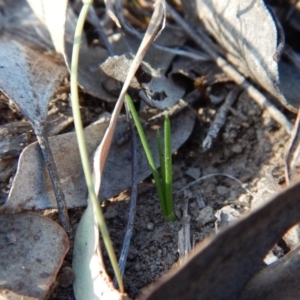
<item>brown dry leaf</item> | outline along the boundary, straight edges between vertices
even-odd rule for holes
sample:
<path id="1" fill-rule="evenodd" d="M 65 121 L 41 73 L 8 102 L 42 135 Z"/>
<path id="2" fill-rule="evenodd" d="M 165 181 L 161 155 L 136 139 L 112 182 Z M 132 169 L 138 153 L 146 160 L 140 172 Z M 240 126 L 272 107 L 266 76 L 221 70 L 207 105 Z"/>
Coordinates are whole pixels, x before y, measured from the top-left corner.
<path id="1" fill-rule="evenodd" d="M 291 251 L 278 261 L 265 268 L 258 274 L 247 284 L 240 300 L 262 299 L 266 300 L 283 299 L 295 300 L 299 299 L 300 291 L 300 282 L 298 274 L 300 266 L 300 247 L 298 246 L 295 250 Z"/>
<path id="2" fill-rule="evenodd" d="M 250 77 L 278 99 L 284 106 L 295 112 L 299 105 L 299 97 L 300 89 L 297 80 L 299 80 L 300 74 L 298 69 L 281 60 L 279 62 L 274 59 L 279 42 L 279 33 L 275 19 L 263 0 L 256 0 L 248 2 L 242 1 L 199 0 L 201 1 L 194 1 L 199 16 L 210 33 L 224 48 L 228 53 L 228 58 L 245 76 Z M 291 82 L 296 83 L 291 90 Z M 263 23 L 263 30 L 260 29 Z"/>
<path id="3" fill-rule="evenodd" d="M 264 299 L 266 295 L 262 292 L 273 288 L 274 282 L 269 280 L 267 274 L 277 267 L 296 280 L 291 282 L 284 281 L 280 283 L 282 296 L 268 299 L 299 299 L 300 287 L 298 280 L 298 268 L 294 268 L 290 262 L 290 258 L 299 266 L 299 249 L 294 250 L 293 255 L 277 262 L 273 265 L 267 266 L 262 261 L 268 252 L 287 230 L 300 221 L 300 182 L 277 195 L 263 206 L 221 232 L 214 238 L 199 245 L 184 266 L 166 277 L 151 294 L 144 298 L 148 300 L 173 299 L 187 300 L 192 299 L 241 299 Z M 248 282 L 253 283 L 244 291 L 245 287 Z M 261 285 L 258 291 L 257 287 L 260 283 Z M 248 294 L 254 296 L 248 298 Z M 273 274 L 275 280 L 277 276 Z M 253 291 L 249 290 L 253 286 Z"/>
<path id="4" fill-rule="evenodd" d="M 20 157 L 18 168 L 7 202 L 0 210 L 11 211 L 26 209 L 26 210 L 51 208 L 56 207 L 55 198 L 50 179 L 44 163 L 37 143 L 33 143 L 24 149 Z M 66 204 L 68 208 L 86 206 L 86 186 L 82 169 L 78 147 L 75 133 L 73 132 L 49 138 L 50 147 L 52 151 L 57 167 L 61 185 L 65 195 Z M 126 118 L 121 118 L 118 123 L 104 172 L 100 196 L 101 199 L 106 199 L 118 194 L 131 186 L 131 162 L 130 140 L 123 139 L 128 135 Z M 194 114 L 188 109 L 186 109 L 171 118 L 172 134 L 172 147 L 173 151 L 179 148 L 188 138 L 193 128 L 194 122 Z M 108 120 L 104 118 L 96 124 L 90 126 L 85 129 L 85 136 L 89 155 L 91 156 L 101 141 L 108 124 Z M 137 151 L 138 153 L 138 181 L 141 181 L 151 174 L 151 172 L 141 144 L 139 142 Z M 153 127 L 146 129 L 146 135 L 157 162 L 159 161 L 156 144 L 156 131 Z M 163 123 L 158 123 L 159 126 Z"/>
<path id="5" fill-rule="evenodd" d="M 11 215 L 4 215 L 0 216 L 0 281 L 0 299 L 43 299 L 46 295 L 54 282 L 57 274 L 62 264 L 64 258 L 69 249 L 69 243 L 67 235 L 61 227 L 55 222 L 47 218 L 37 214 L 31 213 L 22 213 Z"/>

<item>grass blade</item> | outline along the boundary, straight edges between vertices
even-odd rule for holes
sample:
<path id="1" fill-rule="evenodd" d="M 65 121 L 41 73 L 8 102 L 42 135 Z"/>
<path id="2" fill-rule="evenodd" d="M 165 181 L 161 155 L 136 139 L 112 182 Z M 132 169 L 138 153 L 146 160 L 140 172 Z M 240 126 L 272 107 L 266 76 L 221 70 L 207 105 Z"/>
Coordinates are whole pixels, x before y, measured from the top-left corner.
<path id="1" fill-rule="evenodd" d="M 125 97 L 129 107 L 140 138 L 143 147 L 154 178 L 157 191 L 158 195 L 160 201 L 164 216 L 168 213 L 167 212 L 165 205 L 164 199 L 164 195 L 158 172 L 155 163 L 153 156 L 148 143 L 143 129 L 141 124 L 137 113 L 132 100 L 128 93 Z"/>
<path id="2" fill-rule="evenodd" d="M 172 183 L 172 157 L 171 134 L 171 130 L 169 117 L 167 115 L 165 116 L 164 125 L 164 175 L 162 178 L 164 182 L 163 187 L 164 185 L 164 193 L 165 205 L 167 214 L 165 215 L 165 219 L 168 221 L 173 221 L 175 220 L 175 216 L 173 212 Z"/>
<path id="3" fill-rule="evenodd" d="M 165 191 L 165 185 L 164 187 L 165 182 L 161 179 L 165 178 L 165 171 L 164 156 L 164 152 L 162 140 L 159 130 L 157 132 L 157 144 L 159 156 L 160 162 L 160 173 L 161 183 L 163 191 Z"/>

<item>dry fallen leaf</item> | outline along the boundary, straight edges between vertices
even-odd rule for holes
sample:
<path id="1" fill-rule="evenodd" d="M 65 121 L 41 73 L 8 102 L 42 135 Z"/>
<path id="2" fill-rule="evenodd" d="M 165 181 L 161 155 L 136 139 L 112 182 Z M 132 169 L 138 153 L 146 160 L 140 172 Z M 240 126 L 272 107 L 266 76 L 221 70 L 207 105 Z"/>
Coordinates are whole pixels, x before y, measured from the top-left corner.
<path id="1" fill-rule="evenodd" d="M 38 126 L 42 128 L 45 124 L 48 111 L 48 104 L 51 97 L 63 78 L 67 74 L 66 69 L 53 62 L 46 57 L 16 42 L 0 42 L 0 90 L 9 98 L 15 102 L 21 111 L 30 121 L 34 127 Z"/>
<path id="2" fill-rule="evenodd" d="M 45 56 L 18 43 L 13 42 L 0 42 L 0 90 L 17 105 L 25 117 L 29 119 L 36 135 L 51 178 L 52 185 L 56 198 L 59 211 L 59 221 L 67 232 L 69 229 L 69 222 L 65 204 L 64 195 L 60 186 L 55 163 L 52 156 L 51 150 L 49 147 L 45 129 L 49 101 L 54 92 L 66 75 L 66 68 L 60 66 L 53 62 Z"/>
<path id="3" fill-rule="evenodd" d="M 135 76 L 130 82 L 130 86 L 136 89 L 140 90 L 140 96 L 150 105 L 162 110 L 172 106 L 181 99 L 185 91 L 179 84 L 172 79 L 172 77 L 168 78 L 163 75 L 163 70 L 155 70 L 148 63 L 142 62 Z M 132 61 L 130 54 L 126 54 L 119 56 L 109 57 L 105 62 L 100 65 L 100 69 L 108 76 L 122 83 L 125 81 L 127 75 L 127 71 Z"/>
<path id="4" fill-rule="evenodd" d="M 99 243 L 99 230 L 94 220 L 93 208 L 89 200 L 88 205 L 86 210 L 83 215 L 77 228 L 74 244 L 72 267 L 75 274 L 75 280 L 73 284 L 74 293 L 77 300 L 93 299 L 110 300 L 118 300 L 125 299 L 127 297 L 114 288 L 112 281 L 107 274 L 105 268 Z"/>
<path id="5" fill-rule="evenodd" d="M 20 157 L 18 168 L 7 202 L 0 210 L 11 211 L 52 208 L 56 206 L 54 193 L 51 187 L 51 182 L 42 159 L 37 142 L 24 149 Z M 68 208 L 86 206 L 86 186 L 83 174 L 75 133 L 73 132 L 49 138 L 50 147 L 52 151 L 57 167 L 61 185 L 65 195 L 66 204 Z M 114 137 L 114 141 L 108 157 L 101 187 L 100 199 L 106 199 L 118 194 L 131 186 L 131 160 L 130 141 L 123 138 L 128 136 L 126 119 L 123 118 L 119 120 Z M 172 134 L 172 148 L 174 152 L 177 149 L 187 140 L 193 128 L 194 122 L 194 114 L 188 109 L 186 109 L 171 118 Z M 99 144 L 107 127 L 108 120 L 104 118 L 98 123 L 90 126 L 85 129 L 85 136 L 90 157 Z M 142 147 L 139 142 L 137 151 L 138 153 L 138 181 L 141 181 L 151 174 L 151 172 Z M 156 143 L 156 129 L 147 128 L 146 133 L 151 148 L 155 154 L 156 160 L 158 162 L 158 157 Z"/>
<path id="6" fill-rule="evenodd" d="M 61 227 L 55 222 L 43 216 L 33 213 L 23 213 L 11 215 L 1 215 L 0 218 L 0 283 L 0 299 L 30 299 L 43 299 L 46 295 L 54 282 L 57 274 L 62 264 L 64 258 L 69 249 L 69 243 L 67 235 Z"/>
<path id="7" fill-rule="evenodd" d="M 291 110 L 295 112 L 299 105 L 299 84 L 294 85 L 292 91 L 290 87 L 290 77 L 285 75 L 291 67 L 288 64 L 281 61 L 277 62 L 273 57 L 277 50 L 279 35 L 275 20 L 272 14 L 263 0 L 254 0 L 249 3 L 244 1 L 197 0 L 195 3 L 198 13 L 206 28 L 228 53 L 228 59 L 240 70 L 246 75 L 250 77 L 281 101 L 281 103 Z M 299 78 L 299 71 L 294 67 L 294 72 L 290 73 L 294 77 Z M 260 30 L 263 23 L 264 30 Z"/>
<path id="8" fill-rule="evenodd" d="M 64 36 L 65 34 L 65 27 L 67 11 L 68 1 L 66 0 L 47 1 L 43 0 L 26 0 L 34 12 L 41 22 L 45 24 L 48 29 L 53 43 L 56 51 L 59 53 L 64 54 L 65 50 Z"/>

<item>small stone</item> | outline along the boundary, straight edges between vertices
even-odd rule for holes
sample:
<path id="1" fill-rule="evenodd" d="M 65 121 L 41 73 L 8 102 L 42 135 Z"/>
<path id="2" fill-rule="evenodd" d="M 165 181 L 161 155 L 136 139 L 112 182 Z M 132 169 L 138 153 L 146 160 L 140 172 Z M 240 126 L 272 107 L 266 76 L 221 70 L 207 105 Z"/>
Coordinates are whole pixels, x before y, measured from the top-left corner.
<path id="1" fill-rule="evenodd" d="M 201 176 L 201 172 L 199 168 L 195 168 L 191 167 L 187 169 L 186 174 L 187 175 L 196 180 L 197 179 Z"/>
<path id="2" fill-rule="evenodd" d="M 203 209 L 205 207 L 205 203 L 201 194 L 198 194 L 196 197 L 197 204 L 199 209 Z"/>
<path id="3" fill-rule="evenodd" d="M 218 220 L 221 224 L 220 224 L 221 226 L 226 225 L 236 220 L 240 217 L 240 213 L 235 209 L 228 205 L 229 206 L 225 206 L 216 212 L 216 216 Z"/>
<path id="4" fill-rule="evenodd" d="M 233 152 L 238 154 L 242 153 L 243 149 L 241 145 L 239 144 L 235 144 L 234 146 L 233 144 L 232 151 Z"/>
<path id="5" fill-rule="evenodd" d="M 151 231 L 154 229 L 154 224 L 150 222 L 147 224 L 147 228 L 150 232 Z"/>
<path id="6" fill-rule="evenodd" d="M 199 213 L 197 219 L 196 217 L 196 221 L 201 223 L 203 225 L 208 224 L 206 223 L 214 222 L 216 219 L 213 208 L 209 206 L 204 207 Z"/>
<path id="7" fill-rule="evenodd" d="M 73 282 L 75 278 L 75 275 L 71 267 L 64 267 L 61 271 L 57 278 L 58 285 L 65 288 L 71 285 L 72 285 Z"/>
<path id="8" fill-rule="evenodd" d="M 137 272 L 139 272 L 141 269 L 140 263 L 139 265 L 138 263 L 134 265 L 134 270 Z"/>
<path id="9" fill-rule="evenodd" d="M 227 195 L 229 190 L 227 187 L 223 186 L 217 186 L 216 191 L 217 189 L 217 193 L 221 196 Z"/>

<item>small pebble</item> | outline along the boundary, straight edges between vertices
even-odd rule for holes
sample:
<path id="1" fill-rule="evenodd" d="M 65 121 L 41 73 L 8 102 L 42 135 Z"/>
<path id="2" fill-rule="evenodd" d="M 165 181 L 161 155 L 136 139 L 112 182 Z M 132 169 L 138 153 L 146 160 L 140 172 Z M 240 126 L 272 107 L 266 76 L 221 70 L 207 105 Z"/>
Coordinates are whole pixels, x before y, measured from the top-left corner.
<path id="1" fill-rule="evenodd" d="M 221 226 L 226 225 L 236 220 L 240 217 L 240 213 L 235 209 L 228 205 L 229 206 L 225 206 L 216 212 L 216 216 L 218 220 L 221 224 L 220 224 Z"/>
<path id="2" fill-rule="evenodd" d="M 203 209 L 205 207 L 205 203 L 201 194 L 198 194 L 196 197 L 197 204 L 199 209 Z"/>
<path id="3" fill-rule="evenodd" d="M 134 270 L 137 272 L 139 272 L 141 268 L 140 264 L 137 264 L 134 266 Z"/>
<path id="4" fill-rule="evenodd" d="M 208 224 L 206 223 L 214 222 L 216 219 L 213 208 L 209 206 L 204 207 L 199 213 L 197 219 L 196 217 L 196 221 L 201 223 L 203 225 Z"/>
<path id="5" fill-rule="evenodd" d="M 154 224 L 150 222 L 147 224 L 147 228 L 150 232 L 151 231 L 154 229 Z"/>
<path id="6" fill-rule="evenodd" d="M 65 288 L 71 285 L 73 282 L 75 278 L 75 275 L 71 267 L 64 267 L 61 271 L 59 275 L 57 277 L 57 281 L 59 285 L 60 286 Z"/>
<path id="7" fill-rule="evenodd" d="M 234 146 L 233 144 L 232 151 L 233 152 L 238 154 L 242 153 L 243 149 L 241 145 L 239 144 L 235 144 Z"/>
<path id="8" fill-rule="evenodd" d="M 201 172 L 199 168 L 193 168 L 191 167 L 187 169 L 186 174 L 192 178 L 196 180 L 197 179 L 201 176 Z"/>

